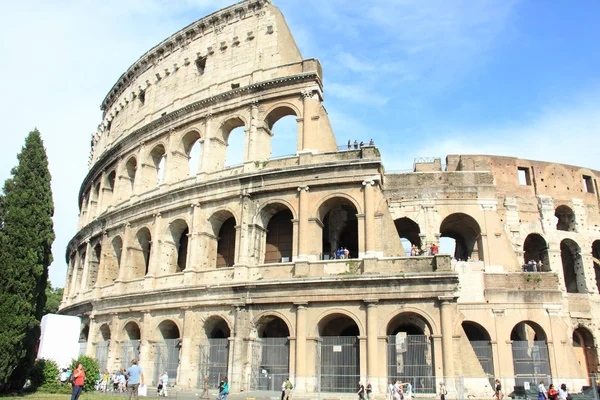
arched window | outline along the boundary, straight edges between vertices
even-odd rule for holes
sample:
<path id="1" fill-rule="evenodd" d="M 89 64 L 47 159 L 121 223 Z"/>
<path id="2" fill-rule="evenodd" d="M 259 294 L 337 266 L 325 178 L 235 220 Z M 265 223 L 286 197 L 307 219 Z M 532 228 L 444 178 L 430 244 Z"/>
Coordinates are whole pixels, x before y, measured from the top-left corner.
<path id="1" fill-rule="evenodd" d="M 125 339 L 122 343 L 122 361 L 121 366 L 125 368 L 130 366 L 130 361 L 134 359 L 139 361 L 139 351 L 141 335 L 140 329 L 138 324 L 132 321 L 130 321 L 125 325 L 124 329 L 125 335 Z"/>
<path id="2" fill-rule="evenodd" d="M 333 392 L 338 393 L 349 392 L 355 389 L 357 383 L 360 379 L 360 357 L 358 337 L 359 335 L 359 329 L 355 321 L 346 315 L 340 314 L 332 314 L 323 318 L 318 324 L 318 330 L 320 338 L 318 345 L 320 348 L 320 371 L 316 371 L 320 376 L 319 382 L 322 385 L 317 389 L 322 392 Z"/>
<path id="3" fill-rule="evenodd" d="M 131 278 L 135 279 L 143 277 L 149 272 L 149 268 L 151 255 L 152 239 L 151 234 L 148 228 L 141 228 L 136 235 L 136 239 L 132 248 L 131 261 Z"/>
<path id="4" fill-rule="evenodd" d="M 223 318 L 216 316 L 211 316 L 206 321 L 204 327 L 204 331 L 206 339 L 201 341 L 200 347 L 199 376 L 204 377 L 208 377 L 211 389 L 217 388 L 218 384 L 218 377 L 222 377 L 227 376 L 228 372 L 229 350 L 229 339 L 231 335 L 229 327 Z"/>
<path id="5" fill-rule="evenodd" d="M 94 287 L 97 281 L 100 267 L 102 259 L 102 247 L 100 243 L 97 243 L 94 247 L 90 258 L 88 262 L 88 279 L 86 287 L 88 290 Z"/>
<path id="6" fill-rule="evenodd" d="M 268 142 L 270 143 L 269 150 L 269 158 L 273 158 L 296 154 L 298 128 L 297 115 L 293 109 L 287 106 L 280 106 L 269 112 L 264 122 L 269 129 L 272 136 Z"/>
<path id="7" fill-rule="evenodd" d="M 547 342 L 547 337 L 544 331 L 537 323 L 530 321 L 524 321 L 519 323 L 513 328 L 510 338 L 512 342 L 513 363 L 516 386 L 524 386 L 526 382 L 530 382 L 532 376 L 536 382 L 543 380 L 548 383 L 551 375 Z"/>
<path id="8" fill-rule="evenodd" d="M 600 293 L 600 240 L 597 240 L 592 243 L 592 252 L 593 262 L 595 274 L 596 283 L 598 292 Z"/>
<path id="9" fill-rule="evenodd" d="M 349 250 L 349 258 L 358 258 L 359 254 L 358 239 L 358 227 L 357 210 L 354 204 L 348 199 L 341 197 L 335 197 L 324 202 L 319 209 L 319 215 L 323 224 L 322 235 L 322 258 L 327 259 L 336 257 L 336 252 L 342 248 Z"/>
<path id="10" fill-rule="evenodd" d="M 290 262 L 292 259 L 293 233 L 292 214 L 289 209 L 278 211 L 278 212 L 271 217 L 267 226 L 266 242 L 264 262 L 269 263 Z"/>
<path id="11" fill-rule="evenodd" d="M 117 279 L 120 267 L 123 248 L 123 244 L 122 240 L 120 236 L 117 236 L 112 239 L 111 244 L 111 251 L 107 252 L 103 265 L 104 271 L 103 276 L 104 278 L 102 284 L 109 284 Z"/>
<path id="12" fill-rule="evenodd" d="M 541 272 L 550 271 L 549 264 L 548 247 L 544 238 L 538 234 L 532 233 L 527 236 L 524 242 L 523 248 L 524 252 L 524 264 L 528 264 L 529 261 L 535 261 L 537 266 L 537 271 Z M 541 268 L 539 267 L 541 262 Z"/>
<path id="13" fill-rule="evenodd" d="M 565 205 L 560 205 L 562 206 L 557 207 L 555 211 L 555 216 L 557 224 L 556 227 L 557 230 L 566 231 L 576 231 L 576 220 L 575 215 L 571 208 Z"/>
<path id="14" fill-rule="evenodd" d="M 121 179 L 124 179 L 124 182 L 122 186 L 120 186 L 120 200 L 128 200 L 134 192 L 134 188 L 136 177 L 137 165 L 137 161 L 135 157 L 130 157 L 126 163 L 125 168 L 125 176 Z"/>
<path id="15" fill-rule="evenodd" d="M 455 213 L 446 217 L 442 222 L 440 229 L 441 237 L 448 237 L 454 239 L 456 243 L 454 254 L 454 258 L 461 261 L 475 260 L 483 260 L 483 255 L 481 243 L 481 230 L 476 220 L 467 214 L 461 213 Z"/>
<path id="16" fill-rule="evenodd" d="M 583 270 L 583 266 L 580 247 L 572 239 L 566 239 L 561 242 L 560 248 L 561 250 L 561 256 L 565 286 L 568 293 L 585 293 L 585 280 Z"/>
<path id="17" fill-rule="evenodd" d="M 187 266 L 188 242 L 189 229 L 187 224 L 183 219 L 178 219 L 169 224 L 169 237 L 165 242 L 163 251 L 164 251 L 166 258 L 166 262 L 160 267 L 163 269 L 162 273 L 170 273 L 181 272 L 185 270 Z"/>
<path id="18" fill-rule="evenodd" d="M 463 321 L 462 326 L 463 330 L 470 343 L 473 350 L 473 354 L 462 354 L 463 357 L 470 357 L 475 354 L 481 366 L 483 375 L 487 376 L 490 381 L 490 385 L 493 386 L 494 373 L 493 356 L 492 346 L 490 336 L 486 329 L 477 323 L 469 321 Z"/>
<path id="19" fill-rule="evenodd" d="M 155 382 L 158 382 L 158 378 L 166 371 L 170 380 L 177 383 L 177 375 L 179 364 L 179 356 L 181 345 L 180 332 L 178 327 L 173 321 L 165 320 L 159 324 L 158 328 L 160 336 L 159 340 L 155 345 L 155 358 L 154 362 L 155 366 Z"/>
<path id="20" fill-rule="evenodd" d="M 261 360 L 257 366 L 268 373 L 261 374 L 258 380 L 253 382 L 253 390 L 272 390 L 272 386 L 274 382 L 278 383 L 285 379 L 289 374 L 289 339 L 290 333 L 286 324 L 281 318 L 274 316 L 264 316 L 258 321 L 256 325 L 258 337 L 253 348 L 252 360 Z"/>
<path id="21" fill-rule="evenodd" d="M 589 377 L 591 375 L 597 373 L 598 360 L 598 356 L 593 335 L 589 330 L 583 327 L 579 327 L 573 331 L 573 348 L 575 352 L 576 360 L 580 366 L 581 370 L 580 369 L 581 376 Z"/>
<path id="22" fill-rule="evenodd" d="M 224 221 L 219 231 L 218 238 L 219 236 L 217 247 L 217 267 L 229 267 L 235 265 L 235 251 L 236 231 L 235 227 L 236 225 L 235 218 L 231 217 L 225 221 Z"/>
<path id="23" fill-rule="evenodd" d="M 202 141 L 200 133 L 194 130 L 185 134 L 182 140 L 183 150 L 188 159 L 188 173 L 185 175 L 193 176 L 197 175 L 200 171 L 201 161 L 202 145 Z"/>
<path id="24" fill-rule="evenodd" d="M 109 326 L 107 324 L 103 324 L 100 328 L 100 336 L 102 340 L 96 344 L 95 355 L 95 359 L 97 360 L 99 369 L 101 371 L 106 371 L 110 344 L 111 334 Z"/>
<path id="25" fill-rule="evenodd" d="M 411 247 L 414 245 L 420 250 L 422 246 L 420 235 L 420 228 L 418 224 L 409 218 L 403 217 L 404 218 L 399 218 L 394 221 L 395 226 L 401 241 L 404 249 L 407 255 L 410 254 Z"/>
<path id="26" fill-rule="evenodd" d="M 246 157 L 245 144 L 245 129 L 242 125 L 231 130 L 227 136 L 227 142 L 226 156 L 224 166 L 229 167 L 235 166 L 243 164 Z"/>
<path id="27" fill-rule="evenodd" d="M 165 173 L 166 153 L 165 149 L 163 145 L 158 145 L 151 151 L 150 156 L 152 163 L 156 170 L 156 174 L 155 178 L 156 182 L 156 185 L 161 185 L 163 182 Z"/>

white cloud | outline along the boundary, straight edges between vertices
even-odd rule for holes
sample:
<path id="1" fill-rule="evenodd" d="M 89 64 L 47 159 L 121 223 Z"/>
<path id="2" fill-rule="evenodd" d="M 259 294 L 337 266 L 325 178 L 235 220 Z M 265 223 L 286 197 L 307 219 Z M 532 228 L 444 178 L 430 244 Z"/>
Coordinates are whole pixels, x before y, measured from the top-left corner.
<path id="1" fill-rule="evenodd" d="M 337 98 L 355 103 L 366 104 L 376 106 L 383 106 L 388 102 L 389 98 L 369 91 L 365 85 L 357 84 L 359 85 L 345 84 L 333 82 L 329 82 L 326 86 L 326 93 L 331 95 Z"/>

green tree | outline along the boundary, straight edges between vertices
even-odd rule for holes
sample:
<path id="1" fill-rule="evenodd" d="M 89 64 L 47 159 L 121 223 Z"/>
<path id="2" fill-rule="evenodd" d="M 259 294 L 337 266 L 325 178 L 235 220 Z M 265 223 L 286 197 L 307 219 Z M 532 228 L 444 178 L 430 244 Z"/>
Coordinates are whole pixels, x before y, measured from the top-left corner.
<path id="1" fill-rule="evenodd" d="M 51 246 L 55 238 L 52 219 L 54 208 L 50 184 L 51 178 L 46 154 L 40 134 L 37 129 L 28 134 L 21 152 L 18 156 L 18 165 L 11 170 L 12 177 L 5 181 L 3 192 L 0 196 L 0 285 L 1 289 L 0 294 L 0 391 L 21 389 L 34 362 L 36 346 L 40 333 L 39 323 L 46 303 L 45 291 L 48 277 L 48 267 L 52 261 Z"/>
<path id="2" fill-rule="evenodd" d="M 48 281 L 47 286 L 45 291 L 46 293 L 46 303 L 43 311 L 43 315 L 56 313 L 57 312 L 63 297 L 63 288 L 53 288 L 50 281 Z"/>

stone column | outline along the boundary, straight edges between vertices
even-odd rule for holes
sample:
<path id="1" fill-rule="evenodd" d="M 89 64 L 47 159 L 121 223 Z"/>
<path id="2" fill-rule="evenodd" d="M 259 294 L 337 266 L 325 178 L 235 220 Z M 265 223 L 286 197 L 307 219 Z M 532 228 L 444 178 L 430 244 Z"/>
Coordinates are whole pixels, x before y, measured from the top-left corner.
<path id="1" fill-rule="evenodd" d="M 306 392 L 306 380 L 307 376 L 306 365 L 306 330 L 307 318 L 306 314 L 307 310 L 307 303 L 295 303 L 296 307 L 296 355 L 295 359 L 296 363 L 295 367 L 296 377 L 296 381 L 295 386 L 299 392 Z"/>
<path id="2" fill-rule="evenodd" d="M 194 321 L 194 311 L 189 307 L 181 308 L 184 314 L 184 317 L 182 325 L 181 342 L 179 370 L 176 384 L 180 387 L 193 388 L 196 386 L 197 378 L 196 369 L 196 365 L 192 362 L 194 354 L 193 354 L 197 349 L 193 342 L 196 333 Z"/>
<path id="3" fill-rule="evenodd" d="M 365 300 L 367 311 L 366 309 L 367 329 L 367 379 L 371 382 L 374 393 L 378 392 L 378 379 L 380 375 L 378 351 L 378 325 L 377 306 L 378 300 L 374 299 Z"/>
<path id="4" fill-rule="evenodd" d="M 116 281 L 117 282 L 123 281 L 127 278 L 128 264 L 129 249 L 130 237 L 129 239 L 130 231 L 130 223 L 126 222 L 123 226 L 122 246 L 121 259 L 119 264 L 119 268 L 118 275 Z"/>
<path id="5" fill-rule="evenodd" d="M 442 352 L 444 376 L 449 390 L 454 387 L 453 378 L 454 378 L 453 357 L 453 339 L 452 322 L 453 316 L 452 303 L 454 299 L 453 297 L 439 297 L 441 326 L 442 342 Z"/>
<path id="6" fill-rule="evenodd" d="M 308 257 L 308 239 L 309 241 L 308 232 L 308 196 L 309 186 L 298 186 L 299 198 L 299 203 L 298 208 L 299 212 L 298 221 L 298 249 L 297 260 L 307 261 Z"/>
<path id="7" fill-rule="evenodd" d="M 104 184 L 107 178 L 106 175 L 106 171 L 101 172 L 100 181 L 100 188 L 99 188 L 97 201 L 95 215 L 96 217 L 100 215 L 102 212 L 105 184 Z"/>
<path id="8" fill-rule="evenodd" d="M 92 250 L 89 239 L 87 242 L 86 240 L 86 251 L 83 263 L 83 269 L 79 287 L 80 287 L 79 294 L 83 294 L 86 291 L 87 287 L 87 282 L 89 271 L 89 263 L 90 253 Z"/>
<path id="9" fill-rule="evenodd" d="M 162 242 L 161 227 L 162 218 L 161 213 L 155 213 L 154 216 L 154 224 L 151 241 L 152 247 L 151 249 L 150 260 L 147 277 L 153 278 L 157 276 L 159 271 L 161 251 Z"/>
<path id="10" fill-rule="evenodd" d="M 143 369 L 145 377 L 145 382 L 148 386 L 152 384 L 154 375 L 154 354 L 153 347 L 155 343 L 153 336 L 152 317 L 150 311 L 146 310 L 143 314 L 141 324 L 142 325 L 140 330 L 142 334 L 139 347 L 139 356 L 138 365 Z M 128 366 L 131 360 L 125 360 Z"/>
<path id="11" fill-rule="evenodd" d="M 121 329 L 120 325 L 120 321 L 117 313 L 111 313 L 111 334 L 109 350 L 108 358 L 107 363 L 107 369 L 113 372 L 121 366 L 117 364 L 117 360 L 119 357 L 119 351 L 120 347 L 119 345 L 120 341 L 118 335 Z"/>
<path id="12" fill-rule="evenodd" d="M 376 242 L 374 208 L 373 191 L 374 181 L 363 181 L 364 191 L 365 230 L 365 252 L 367 257 L 375 257 L 376 255 L 375 251 L 376 247 L 375 240 Z"/>
<path id="13" fill-rule="evenodd" d="M 188 255 L 186 263 L 186 270 L 195 271 L 199 270 L 199 265 L 198 256 L 200 244 L 199 235 L 200 231 L 199 227 L 200 221 L 201 206 L 199 202 L 191 205 L 191 212 L 192 216 L 191 221 L 191 225 L 189 228 Z"/>
<path id="14" fill-rule="evenodd" d="M 246 356 L 247 344 L 244 340 L 249 321 L 248 311 L 245 308 L 245 304 L 237 304 L 234 311 L 235 317 L 233 344 L 233 354 L 230 365 L 231 367 L 230 371 L 228 372 L 230 381 L 230 387 L 241 388 L 246 388 L 249 369 L 251 367 Z"/>

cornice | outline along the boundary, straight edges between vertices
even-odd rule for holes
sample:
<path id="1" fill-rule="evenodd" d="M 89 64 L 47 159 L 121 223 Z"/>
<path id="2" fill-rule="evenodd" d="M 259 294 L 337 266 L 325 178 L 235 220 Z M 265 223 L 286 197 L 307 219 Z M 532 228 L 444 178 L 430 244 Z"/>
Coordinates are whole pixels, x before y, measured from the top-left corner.
<path id="1" fill-rule="evenodd" d="M 231 23 L 234 18 L 241 19 L 245 18 L 247 13 L 254 13 L 263 8 L 265 4 L 271 4 L 271 0 L 245 0 L 204 17 L 194 22 L 175 33 L 155 46 L 145 53 L 122 74 L 105 97 L 99 108 L 103 111 L 109 110 L 113 104 L 132 82 L 153 66 L 156 61 L 164 58 L 171 54 L 175 49 L 185 46 L 197 37 L 213 32 L 217 28 L 225 24 Z"/>

